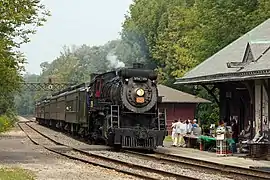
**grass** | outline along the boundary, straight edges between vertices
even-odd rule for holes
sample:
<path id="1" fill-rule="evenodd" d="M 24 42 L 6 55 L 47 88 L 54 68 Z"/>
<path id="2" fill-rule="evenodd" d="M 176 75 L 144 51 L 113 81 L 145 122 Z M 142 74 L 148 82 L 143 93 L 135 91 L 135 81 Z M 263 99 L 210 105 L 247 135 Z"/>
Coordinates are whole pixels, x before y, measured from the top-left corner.
<path id="1" fill-rule="evenodd" d="M 172 142 L 172 140 L 171 136 L 166 136 L 164 140 L 166 142 Z"/>
<path id="2" fill-rule="evenodd" d="M 34 174 L 31 172 L 23 169 L 17 168 L 0 168 L 0 180 L 32 180 L 36 179 L 34 178 Z"/>

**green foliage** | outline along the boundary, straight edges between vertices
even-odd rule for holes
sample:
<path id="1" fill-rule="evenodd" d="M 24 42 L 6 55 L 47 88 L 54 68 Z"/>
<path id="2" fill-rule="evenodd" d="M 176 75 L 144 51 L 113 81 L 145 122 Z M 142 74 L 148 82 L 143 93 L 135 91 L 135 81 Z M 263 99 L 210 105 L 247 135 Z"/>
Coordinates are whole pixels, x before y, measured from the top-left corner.
<path id="1" fill-rule="evenodd" d="M 107 71 L 109 68 L 110 63 L 108 59 L 108 56 L 112 49 L 115 48 L 115 41 L 113 41 L 108 43 L 103 46 L 95 46 L 91 47 L 86 45 L 83 45 L 79 47 L 74 46 L 70 48 L 68 47 L 64 47 L 63 51 L 60 56 L 51 63 L 46 62 L 41 64 L 43 70 L 39 80 L 42 82 L 48 82 L 49 76 L 55 82 L 67 82 L 80 83 L 85 82 L 90 80 L 90 73 L 99 73 Z"/>
<path id="2" fill-rule="evenodd" d="M 33 173 L 25 170 L 24 169 L 16 168 L 0 168 L 0 180 L 16 180 L 14 179 L 19 180 L 33 180 L 35 179 Z"/>
<path id="3" fill-rule="evenodd" d="M 35 33 L 37 27 L 42 26 L 45 21 L 45 17 L 49 15 L 47 11 L 45 10 L 43 5 L 41 5 L 39 0 L 34 1 L 30 0 L 18 1 L 0 0 L 0 66 L 0 79 L 1 77 L 0 86 L 0 114 L 8 113 L 14 109 L 14 104 L 13 99 L 14 93 L 19 91 L 20 87 L 20 83 L 22 80 L 20 72 L 24 70 L 23 65 L 26 61 L 22 54 L 19 51 L 20 46 L 21 44 L 29 42 L 29 35 Z"/>
<path id="4" fill-rule="evenodd" d="M 95 46 L 91 47 L 86 45 L 69 47 L 64 47 L 60 56 L 51 63 L 45 62 L 41 64 L 42 73 L 38 80 L 40 82 L 48 82 L 48 78 L 52 78 L 53 82 L 68 82 L 79 83 L 89 81 L 91 73 L 101 73 L 118 67 L 119 61 L 128 66 L 135 62 L 142 62 L 149 68 L 156 69 L 159 74 L 159 82 L 161 83 L 210 100 L 214 103 L 214 99 L 201 87 L 195 88 L 188 86 L 179 86 L 173 85 L 175 77 L 182 77 L 185 73 L 230 43 L 268 18 L 270 14 L 270 2 L 265 0 L 249 0 L 245 1 L 235 0 L 222 0 L 218 1 L 210 0 L 134 0 L 134 2 L 130 7 L 130 13 L 126 17 L 121 34 L 121 40 L 114 40 L 109 42 L 102 46 Z M 219 120 L 219 109 L 217 103 L 211 104 L 203 104 L 198 107 L 197 117 L 201 119 L 204 124 L 209 124 Z M 19 107 L 21 112 L 33 102 L 29 98 L 34 95 L 26 92 L 20 100 Z M 50 94 L 42 92 L 35 96 L 39 97 Z"/>
<path id="5" fill-rule="evenodd" d="M 245 1 L 235 0 L 223 0 L 219 1 L 211 0 L 180 0 L 176 1 L 168 0 L 136 0 L 130 7 L 129 12 L 123 25 L 123 29 L 122 38 L 125 43 L 134 44 L 137 46 L 138 52 L 144 52 L 142 56 L 149 60 L 157 65 L 159 74 L 159 82 L 171 86 L 173 86 L 174 78 L 183 76 L 188 71 L 211 56 L 242 35 L 264 21 L 269 18 L 270 12 L 270 2 L 265 0 L 249 0 Z M 199 110 L 197 116 L 206 123 L 210 123 L 219 119 L 218 114 L 218 105 L 214 103 L 210 105 L 203 105 L 199 106 Z M 192 88 L 185 86 L 174 86 L 179 89 L 213 101 L 213 99 L 203 88 L 199 88 L 195 93 Z"/>
<path id="6" fill-rule="evenodd" d="M 46 82 L 47 84 L 49 78 L 52 79 L 52 83 L 68 83 L 77 84 L 87 82 L 89 82 L 91 73 L 102 73 L 116 68 L 123 63 L 118 59 L 118 55 L 116 49 L 120 49 L 121 40 L 114 40 L 110 41 L 102 46 L 89 46 L 85 45 L 68 47 L 65 46 L 62 51 L 60 56 L 50 63 L 46 62 L 41 63 L 42 73 L 38 79 L 38 82 Z M 52 92 L 38 92 L 35 97 L 35 99 L 39 99 L 42 97 L 49 96 Z"/>
<path id="7" fill-rule="evenodd" d="M 3 132 L 9 130 L 12 126 L 13 128 L 13 125 L 15 121 L 14 117 L 5 115 L 1 115 L 0 118 L 0 132 Z"/>
<path id="8" fill-rule="evenodd" d="M 123 39 L 129 39 L 131 44 L 137 44 L 147 53 L 146 57 L 157 63 L 161 77 L 161 82 L 165 83 L 173 78 L 182 76 L 192 68 L 227 45 L 231 42 L 269 17 L 269 6 L 269 2 L 253 0 L 245 1 L 234 1 L 230 0 L 226 1 L 200 0 L 180 0 L 176 1 L 154 0 L 137 0 L 130 6 L 130 13 L 126 18 L 123 28 Z M 128 35 L 128 32 L 136 33 L 137 38 L 133 39 Z"/>
<path id="9" fill-rule="evenodd" d="M 15 96 L 15 106 L 16 112 L 20 115 L 33 115 L 34 113 L 34 108 L 36 92 L 30 91 L 30 90 L 26 88 L 22 88 L 20 92 Z M 30 83 L 38 82 L 39 80 L 39 75 L 32 74 L 26 73 L 23 78 L 25 82 L 32 82 Z"/>
<path id="10" fill-rule="evenodd" d="M 90 81 L 90 73 L 99 73 L 106 72 L 113 69 L 118 67 L 119 65 L 123 65 L 122 58 L 118 58 L 120 54 L 125 51 L 120 51 L 122 46 L 122 40 L 114 40 L 109 42 L 102 46 L 92 46 L 92 47 L 85 45 L 80 46 L 64 47 L 59 57 L 50 63 L 46 62 L 41 63 L 40 66 L 42 68 L 42 72 L 40 76 L 28 74 L 24 75 L 24 81 L 29 82 L 35 82 L 48 83 L 49 77 L 52 81 L 52 83 L 68 83 L 77 84 Z M 27 89 L 23 89 L 15 98 L 17 112 L 21 115 L 28 115 L 34 113 L 34 105 L 37 100 L 46 96 L 50 96 L 52 92 L 31 92 Z M 128 64 L 127 61 L 124 62 Z"/>
<path id="11" fill-rule="evenodd" d="M 198 110 L 196 116 L 200 118 L 200 122 L 208 127 L 210 127 L 210 124 L 218 122 L 220 120 L 219 117 L 219 107 L 212 96 L 207 93 L 205 89 L 204 90 L 203 88 L 199 90 L 199 96 L 209 100 L 211 100 L 212 103 L 210 104 L 200 104 L 198 108 Z"/>
<path id="12" fill-rule="evenodd" d="M 6 45 L 13 47 L 15 46 L 18 47 L 24 43 L 29 42 L 29 35 L 35 33 L 35 27 L 42 26 L 45 21 L 45 17 L 49 15 L 49 12 L 45 10 L 44 5 L 40 4 L 39 0 L 32 1 L 32 0 L 17 1 L 1 0 L 0 3 L 1 10 L 0 8 L 1 30 L 1 37 L 4 38 L 7 43 Z M 26 26 L 28 25 L 32 26 L 31 28 Z"/>

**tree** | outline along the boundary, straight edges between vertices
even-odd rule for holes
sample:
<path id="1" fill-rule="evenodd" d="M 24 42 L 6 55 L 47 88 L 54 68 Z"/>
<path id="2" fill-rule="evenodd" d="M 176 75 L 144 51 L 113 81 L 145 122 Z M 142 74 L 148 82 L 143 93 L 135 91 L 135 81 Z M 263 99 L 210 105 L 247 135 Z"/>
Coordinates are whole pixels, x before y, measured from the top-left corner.
<path id="1" fill-rule="evenodd" d="M 223 0 L 219 1 L 213 0 L 180 0 L 176 1 L 154 0 L 136 0 L 130 7 L 129 12 L 123 25 L 123 40 L 131 44 L 136 44 L 141 52 L 146 52 L 144 57 L 148 61 L 154 62 L 158 65 L 159 78 L 159 82 L 173 87 L 174 78 L 183 76 L 188 71 L 230 43 L 268 18 L 270 14 L 270 2 L 265 0 L 249 0 L 245 1 L 237 0 Z M 211 106 L 207 105 L 200 106 L 202 113 L 199 114 L 200 118 L 209 119 L 216 117 L 217 110 L 213 113 L 212 109 L 218 109 L 217 103 Z M 209 99 L 213 99 L 202 89 L 197 89 L 196 95 Z M 174 86 L 181 90 L 184 89 L 189 92 L 193 92 L 192 88 L 184 86 Z"/>
<path id="2" fill-rule="evenodd" d="M 131 44 L 135 44 L 141 47 L 137 49 L 143 49 L 146 55 L 146 59 L 156 62 L 159 67 L 160 75 L 164 76 L 163 80 L 179 77 L 183 76 L 186 72 L 236 39 L 265 20 L 269 17 L 269 2 L 264 0 L 259 1 L 255 0 L 242 1 L 238 0 L 224 0 L 220 1 L 208 0 L 180 0 L 176 1 L 154 0 L 136 0 L 130 7 L 130 12 L 123 25 L 123 39 Z"/>
<path id="3" fill-rule="evenodd" d="M 15 104 L 16 112 L 21 115 L 32 115 L 34 114 L 34 110 L 35 98 L 36 92 L 31 91 L 31 90 L 26 88 L 22 88 L 20 92 L 17 94 L 16 95 L 14 99 L 15 100 Z M 23 80 L 26 82 L 32 82 L 30 83 L 38 82 L 39 78 L 39 75 L 26 73 L 23 77 Z"/>
<path id="4" fill-rule="evenodd" d="M 47 71 L 50 65 L 48 62 L 44 62 L 40 64 L 40 66 L 42 70 L 42 72 L 43 72 Z"/>
<path id="5" fill-rule="evenodd" d="M 152 50 L 156 43 L 156 41 L 159 31 L 162 31 L 166 26 L 166 14 L 167 6 L 172 4 L 173 2 L 177 3 L 179 1 L 175 1 L 169 0 L 170 1 L 160 0 L 136 0 L 130 7 L 130 14 L 126 16 L 126 19 L 123 25 L 122 35 L 122 39 L 124 47 L 129 50 L 134 52 L 130 58 L 128 62 L 143 62 L 152 66 L 156 66 L 156 63 L 152 56 Z"/>
<path id="6" fill-rule="evenodd" d="M 51 63 L 50 64 L 46 63 L 41 64 L 44 70 L 41 75 L 40 80 L 42 82 L 46 82 L 49 77 L 53 76 L 56 81 L 63 82 L 75 83 L 79 83 L 86 82 L 90 80 L 90 73 L 100 73 L 105 72 L 109 70 L 114 67 L 115 63 L 121 63 L 119 59 L 119 54 L 116 50 L 118 49 L 120 42 L 119 40 L 110 41 L 102 46 L 92 46 L 92 47 L 85 45 L 79 46 L 77 47 L 73 46 L 73 48 L 65 47 L 63 49 L 60 56 Z M 109 56 L 115 56 L 113 60 L 113 63 Z"/>
<path id="7" fill-rule="evenodd" d="M 13 96 L 14 92 L 18 91 L 20 87 L 19 84 L 22 80 L 20 72 L 23 70 L 23 65 L 26 61 L 22 54 L 19 52 L 20 44 L 26 43 L 30 41 L 29 36 L 35 32 L 37 27 L 42 26 L 45 21 L 45 17 L 49 15 L 48 11 L 46 11 L 43 5 L 41 5 L 39 0 L 31 1 L 33 0 L 16 1 L 0 0 L 0 64 L 0 79 L 1 77 L 0 86 L 0 101 L 1 109 L 0 114 L 8 112 L 13 108 Z"/>

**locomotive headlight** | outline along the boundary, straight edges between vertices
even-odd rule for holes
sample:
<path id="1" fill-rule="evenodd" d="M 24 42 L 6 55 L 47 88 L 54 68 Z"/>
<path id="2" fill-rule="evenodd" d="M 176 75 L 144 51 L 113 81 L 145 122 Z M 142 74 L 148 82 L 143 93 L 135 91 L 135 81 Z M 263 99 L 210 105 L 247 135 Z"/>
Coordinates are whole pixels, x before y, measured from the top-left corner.
<path id="1" fill-rule="evenodd" d="M 143 96 L 144 94 L 144 90 L 142 89 L 138 89 L 136 92 L 137 95 L 139 96 Z"/>

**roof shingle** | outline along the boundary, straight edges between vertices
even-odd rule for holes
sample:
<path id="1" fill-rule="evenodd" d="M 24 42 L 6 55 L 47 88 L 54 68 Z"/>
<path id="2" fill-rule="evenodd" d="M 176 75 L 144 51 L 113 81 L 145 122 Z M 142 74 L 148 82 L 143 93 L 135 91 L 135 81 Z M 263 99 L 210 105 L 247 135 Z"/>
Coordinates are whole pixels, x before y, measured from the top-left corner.
<path id="1" fill-rule="evenodd" d="M 187 73 L 186 72 L 185 76 L 176 80 L 176 84 L 183 82 L 187 82 L 189 79 L 194 81 L 194 78 L 204 80 L 208 77 L 215 75 L 227 74 L 232 73 L 250 71 L 263 70 L 267 69 L 270 70 L 270 65 L 269 61 L 262 59 L 269 59 L 268 53 L 264 54 L 265 57 L 261 57 L 257 62 L 253 62 L 247 65 L 247 66 L 240 70 L 236 68 L 228 68 L 227 65 L 228 62 L 242 62 L 247 44 L 250 43 L 250 47 L 255 60 L 269 47 L 270 35 L 270 18 L 264 22 L 238 39 L 233 42 L 209 58 Z"/>
<path id="2" fill-rule="evenodd" d="M 159 84 L 158 86 L 157 84 L 159 95 L 159 96 L 163 96 L 162 101 L 162 102 L 169 103 L 210 103 L 211 101 L 195 96 L 172 88 Z"/>

